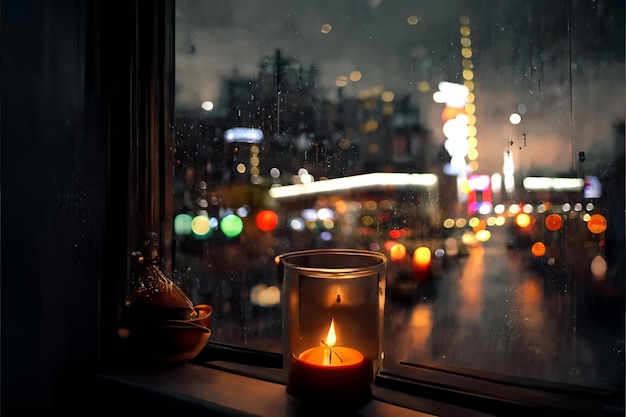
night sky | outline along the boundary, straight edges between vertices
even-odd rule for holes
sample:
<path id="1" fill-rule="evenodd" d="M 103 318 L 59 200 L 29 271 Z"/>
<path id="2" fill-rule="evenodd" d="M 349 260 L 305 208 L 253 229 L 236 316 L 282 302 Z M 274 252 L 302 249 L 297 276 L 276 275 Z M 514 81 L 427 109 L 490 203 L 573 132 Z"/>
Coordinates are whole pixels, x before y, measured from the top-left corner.
<path id="1" fill-rule="evenodd" d="M 501 171 L 503 151 L 511 150 L 517 169 L 552 175 L 577 169 L 578 151 L 587 152 L 586 169 L 598 171 L 614 154 L 614 124 L 624 120 L 624 6 L 622 0 L 603 0 L 594 2 L 562 1 L 444 1 L 326 0 L 278 1 L 233 0 L 225 2 L 183 0 L 177 2 L 176 39 L 176 103 L 179 108 L 198 108 L 203 101 L 210 100 L 218 104 L 221 81 L 234 73 L 253 79 L 260 60 L 280 49 L 283 55 L 294 58 L 304 66 L 315 65 L 319 70 L 319 80 L 325 97 L 336 97 L 335 79 L 356 70 L 362 73 L 361 81 L 349 83 L 344 89 L 345 95 L 357 95 L 359 91 L 377 86 L 393 91 L 397 98 L 410 94 L 413 102 L 420 107 L 422 123 L 433 132 L 434 141 L 444 143 L 440 117 L 443 105 L 432 102 L 439 81 L 461 82 L 460 16 L 469 17 L 473 55 L 479 172 L 490 173 Z M 519 112 L 521 103 L 526 109 L 520 125 L 511 125 L 508 120 L 510 113 Z M 420 82 L 429 84 L 427 90 L 419 91 L 417 87 Z M 326 23 L 333 27 L 327 34 L 321 30 Z M 409 24 L 410 16 L 417 17 L 417 24 Z"/>

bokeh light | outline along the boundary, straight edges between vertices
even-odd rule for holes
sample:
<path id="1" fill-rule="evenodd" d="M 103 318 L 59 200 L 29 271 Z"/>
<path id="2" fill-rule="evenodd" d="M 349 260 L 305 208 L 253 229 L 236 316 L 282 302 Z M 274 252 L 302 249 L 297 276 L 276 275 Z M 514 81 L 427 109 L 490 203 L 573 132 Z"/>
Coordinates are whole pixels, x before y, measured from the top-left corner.
<path id="1" fill-rule="evenodd" d="M 429 266 L 431 261 L 431 257 L 432 257 L 430 249 L 427 247 L 418 247 L 413 254 L 413 261 L 414 265 L 418 268 L 425 268 Z"/>
<path id="2" fill-rule="evenodd" d="M 208 237 L 211 233 L 212 229 L 211 227 L 209 218 L 205 216 L 195 216 L 191 222 L 191 229 L 194 235 L 199 238 L 204 238 Z"/>
<path id="3" fill-rule="evenodd" d="M 229 238 L 233 238 L 239 236 L 243 230 L 243 222 L 241 218 L 234 214 L 229 214 L 223 218 L 220 222 L 220 228 L 222 232 L 225 236 Z"/>
<path id="4" fill-rule="evenodd" d="M 518 227 L 523 228 L 525 228 L 529 226 L 531 222 L 531 219 L 529 215 L 525 213 L 520 213 L 516 215 L 515 219 L 515 223 Z"/>
<path id="5" fill-rule="evenodd" d="M 193 219 L 191 215 L 185 213 L 181 213 L 176 216 L 174 220 L 174 230 L 175 234 L 183 236 L 191 234 L 192 231 L 191 226 Z"/>
<path id="6" fill-rule="evenodd" d="M 590 232 L 594 234 L 600 234 L 606 231 L 607 227 L 607 219 L 602 215 L 597 213 L 592 215 L 591 215 L 587 223 L 587 227 Z"/>
<path id="7" fill-rule="evenodd" d="M 476 240 L 478 240 L 480 242 L 484 242 L 488 241 L 491 237 L 491 233 L 489 230 L 483 229 L 482 230 L 478 230 L 475 234 Z"/>
<path id="8" fill-rule="evenodd" d="M 521 121 L 521 117 L 519 114 L 515 113 L 514 113 L 509 116 L 509 122 L 514 125 L 516 125 L 520 123 Z"/>
<path id="9" fill-rule="evenodd" d="M 532 254 L 536 257 L 540 257 L 544 255 L 546 253 L 546 249 L 545 245 L 541 242 L 536 242 L 532 245 L 531 250 Z"/>
<path id="10" fill-rule="evenodd" d="M 355 82 L 359 81 L 362 77 L 362 75 L 360 71 L 352 71 L 349 75 L 349 77 L 350 81 Z"/>
<path id="11" fill-rule="evenodd" d="M 607 270 L 607 263 L 605 259 L 600 255 L 596 255 L 591 262 L 590 267 L 594 280 L 601 281 L 605 279 Z"/>
<path id="12" fill-rule="evenodd" d="M 547 216 L 545 220 L 545 225 L 548 230 L 553 231 L 557 231 L 562 227 L 563 223 L 562 217 L 558 214 L 552 213 Z"/>
<path id="13" fill-rule="evenodd" d="M 403 260 L 406 256 L 406 248 L 403 244 L 397 243 L 394 242 L 389 251 L 390 257 L 391 260 L 395 262 Z"/>
<path id="14" fill-rule="evenodd" d="M 257 227 L 262 231 L 271 231 L 275 229 L 278 223 L 278 217 L 277 213 L 271 210 L 261 210 L 257 215 L 255 219 Z"/>

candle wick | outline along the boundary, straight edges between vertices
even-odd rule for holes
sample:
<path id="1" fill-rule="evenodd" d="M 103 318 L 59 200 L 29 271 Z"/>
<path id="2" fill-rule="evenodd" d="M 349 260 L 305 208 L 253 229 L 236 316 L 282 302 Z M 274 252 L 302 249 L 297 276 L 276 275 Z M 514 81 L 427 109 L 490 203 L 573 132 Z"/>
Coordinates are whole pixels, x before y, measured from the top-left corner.
<path id="1" fill-rule="evenodd" d="M 332 358 L 333 352 L 342 364 L 343 363 L 343 359 L 341 357 L 337 352 L 333 350 L 331 346 L 329 346 L 322 338 L 321 342 L 323 345 L 329 348 L 329 364 L 333 363 L 332 362 Z"/>

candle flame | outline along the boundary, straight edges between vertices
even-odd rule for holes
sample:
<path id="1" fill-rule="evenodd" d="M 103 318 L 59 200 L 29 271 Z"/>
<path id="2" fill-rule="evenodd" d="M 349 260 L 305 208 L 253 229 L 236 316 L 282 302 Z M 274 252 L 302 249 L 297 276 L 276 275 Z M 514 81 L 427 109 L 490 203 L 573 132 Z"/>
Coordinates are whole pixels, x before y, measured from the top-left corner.
<path id="1" fill-rule="evenodd" d="M 327 335 L 326 342 L 325 342 L 327 346 L 331 347 L 335 345 L 337 340 L 334 325 L 334 319 L 332 319 L 331 322 L 329 330 Z"/>

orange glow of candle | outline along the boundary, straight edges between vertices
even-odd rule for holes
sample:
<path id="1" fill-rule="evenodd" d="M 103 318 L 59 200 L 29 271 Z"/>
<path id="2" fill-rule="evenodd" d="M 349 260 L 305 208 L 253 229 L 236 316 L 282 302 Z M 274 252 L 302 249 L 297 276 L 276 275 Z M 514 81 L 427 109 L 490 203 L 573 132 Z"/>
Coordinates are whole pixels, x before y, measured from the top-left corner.
<path id="1" fill-rule="evenodd" d="M 332 367 L 349 366 L 358 364 L 364 361 L 364 357 L 362 353 L 355 349 L 347 347 L 335 347 L 337 340 L 337 335 L 335 330 L 334 319 L 332 319 L 327 335 L 326 340 L 322 340 L 322 346 L 311 348 L 301 353 L 298 358 L 302 361 L 311 365 L 327 367 L 328 366 Z"/>
<path id="2" fill-rule="evenodd" d="M 334 319 L 332 319 L 325 340 L 321 340 L 321 346 L 312 347 L 292 358 L 289 371 L 287 392 L 296 395 L 344 404 L 348 404 L 353 401 L 359 402 L 371 398 L 371 386 L 373 379 L 372 362 L 368 359 L 358 350 L 354 348 L 337 345 L 340 340 L 341 334 L 336 333 Z"/>
<path id="3" fill-rule="evenodd" d="M 334 319 L 332 319 L 331 322 L 327 336 L 325 343 L 327 346 L 332 347 L 336 344 L 336 334 L 334 324 Z"/>

